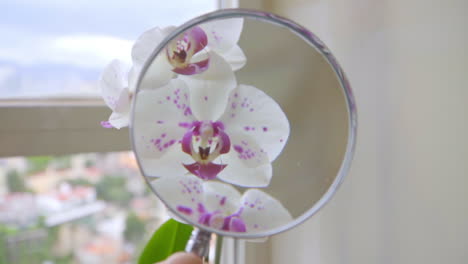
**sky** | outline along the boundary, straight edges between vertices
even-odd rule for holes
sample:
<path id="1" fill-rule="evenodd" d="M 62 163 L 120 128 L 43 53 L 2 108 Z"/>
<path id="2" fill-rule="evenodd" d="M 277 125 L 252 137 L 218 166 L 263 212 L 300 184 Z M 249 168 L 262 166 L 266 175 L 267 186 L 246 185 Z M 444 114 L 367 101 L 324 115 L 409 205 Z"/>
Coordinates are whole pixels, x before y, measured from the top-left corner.
<path id="1" fill-rule="evenodd" d="M 24 97 L 96 96 L 99 92 L 97 88 L 97 80 L 104 67 L 114 58 L 130 62 L 130 51 L 134 41 L 143 32 L 155 26 L 179 25 L 192 18 L 215 9 L 217 0 L 172 0 L 168 1 L 152 0 L 46 0 L 5 0 L 0 2 L 0 85 L 0 99 Z"/>

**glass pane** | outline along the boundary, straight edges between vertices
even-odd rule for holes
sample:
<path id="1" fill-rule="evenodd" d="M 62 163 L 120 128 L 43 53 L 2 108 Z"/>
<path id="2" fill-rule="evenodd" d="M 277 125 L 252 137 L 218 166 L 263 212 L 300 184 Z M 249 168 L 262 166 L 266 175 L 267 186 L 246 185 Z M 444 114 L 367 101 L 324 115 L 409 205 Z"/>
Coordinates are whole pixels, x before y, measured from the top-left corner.
<path id="1" fill-rule="evenodd" d="M 164 208 L 154 197 L 145 186 L 144 181 L 138 170 L 133 154 L 128 152 L 100 154 L 96 153 L 54 157 L 47 156 L 33 157 L 19 157 L 0 159 L 0 263 L 135 263 L 135 259 L 154 230 L 168 217 Z"/>
<path id="2" fill-rule="evenodd" d="M 77 1 L 65 0 L 61 1 L 47 0 L 20 0 L 16 1 L 0 1 L 0 10 L 7 10 L 0 17 L 0 34 L 2 40 L 0 44 L 0 98 L 49 97 L 92 97 L 98 95 L 97 82 L 100 73 L 107 63 L 116 58 L 128 61 L 132 44 L 139 35 L 146 30 L 155 26 L 178 25 L 191 18 L 206 12 L 214 10 L 217 6 L 217 0 L 185 1 L 181 0 L 163 1 L 155 1 L 137 0 L 133 1 L 117 0 L 95 1 L 91 0 Z"/>

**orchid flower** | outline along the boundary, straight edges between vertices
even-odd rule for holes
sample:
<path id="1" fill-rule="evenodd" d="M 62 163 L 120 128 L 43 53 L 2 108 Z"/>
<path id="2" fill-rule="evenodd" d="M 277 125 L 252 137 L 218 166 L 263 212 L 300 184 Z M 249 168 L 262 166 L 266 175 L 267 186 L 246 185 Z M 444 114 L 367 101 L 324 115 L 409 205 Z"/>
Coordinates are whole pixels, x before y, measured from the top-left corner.
<path id="1" fill-rule="evenodd" d="M 235 78 L 232 72 L 239 69 L 245 65 L 246 58 L 241 49 L 237 44 L 243 27 L 243 18 L 234 18 L 207 23 L 194 27 L 175 39 L 166 48 L 166 52 L 157 57 L 149 67 L 142 81 L 142 87 L 154 89 L 166 84 L 178 74 L 187 76 L 193 83 L 194 88 L 198 86 L 200 90 L 213 89 L 217 87 L 225 87 L 229 89 L 225 93 L 236 86 Z M 137 78 L 144 64 L 154 50 L 175 28 L 171 26 L 164 28 L 155 27 L 143 33 L 137 40 L 132 49 L 132 59 L 133 65 L 129 71 L 124 71 L 122 63 L 113 61 L 102 74 L 100 85 L 105 102 L 113 112 L 108 121 L 101 122 L 101 126 L 119 128 L 128 126 L 130 104 L 132 95 L 135 89 Z M 210 67 L 214 71 L 207 71 Z M 204 73 L 203 75 L 195 76 Z"/>
<path id="2" fill-rule="evenodd" d="M 106 104 L 113 112 L 107 121 L 102 121 L 101 125 L 106 128 L 115 128 L 119 129 L 128 126 L 129 122 L 129 114 L 131 106 L 131 100 L 133 96 L 138 75 L 140 72 L 146 59 L 149 57 L 151 50 L 144 48 L 150 48 L 141 43 L 149 42 L 153 42 L 157 44 L 175 28 L 173 27 L 167 27 L 162 29 L 156 28 L 144 33 L 132 48 L 132 57 L 133 65 L 131 68 L 121 61 L 117 60 L 112 61 L 105 69 L 102 74 L 99 84 L 102 96 Z M 152 76 L 148 75 L 149 81 L 151 81 L 155 87 L 161 86 L 167 83 L 173 76 L 173 74 L 168 74 L 163 71 L 153 74 Z"/>
<path id="3" fill-rule="evenodd" d="M 134 134 L 136 151 L 141 159 L 143 169 L 146 175 L 155 177 L 179 175 L 187 171 L 204 180 L 219 179 L 226 182 L 245 187 L 264 187 L 269 184 L 272 174 L 272 168 L 271 164 L 281 152 L 289 135 L 289 124 L 285 115 L 279 106 L 272 98 L 253 86 L 239 85 L 228 94 L 227 103 L 224 103 L 224 95 L 214 92 L 222 89 L 200 92 L 196 89 L 189 89 L 186 83 L 181 79 L 173 79 L 165 86 L 155 90 L 144 90 L 139 92 L 135 108 L 134 119 Z"/>
<path id="4" fill-rule="evenodd" d="M 203 79 L 208 80 L 202 76 L 193 77 L 215 66 L 210 59 L 215 55 L 221 57 L 222 61 L 228 65 L 231 71 L 235 71 L 243 67 L 246 61 L 245 55 L 237 44 L 241 34 L 243 26 L 243 18 L 230 18 L 232 19 L 219 20 L 202 24 L 189 29 L 171 41 L 159 55 L 154 60 L 149 67 L 142 81 L 142 87 L 152 89 L 159 87 L 165 84 L 177 74 L 188 78 Z M 134 67 L 134 72 L 138 73 L 155 48 L 160 44 L 165 37 L 175 29 L 174 27 L 169 27 L 161 29 L 157 27 L 143 33 L 136 42 L 132 50 L 132 55 Z"/>
<path id="5" fill-rule="evenodd" d="M 161 178 L 153 182 L 152 184 L 159 197 L 175 212 L 196 223 L 220 230 L 232 232 L 253 233 L 271 229 L 283 225 L 293 219 L 290 214 L 279 201 L 264 192 L 257 189 L 250 189 L 241 195 L 235 188 L 230 185 L 213 181 L 204 181 L 192 175 L 185 175 L 170 178 L 166 177 Z"/>
<path id="6" fill-rule="evenodd" d="M 108 128 L 114 127 L 118 129 L 129 125 L 129 114 L 132 95 L 129 88 L 127 75 L 128 73 L 128 68 L 122 61 L 114 60 L 107 66 L 102 75 L 99 84 L 105 104 L 113 111 L 108 121 L 101 121 L 101 126 Z"/>

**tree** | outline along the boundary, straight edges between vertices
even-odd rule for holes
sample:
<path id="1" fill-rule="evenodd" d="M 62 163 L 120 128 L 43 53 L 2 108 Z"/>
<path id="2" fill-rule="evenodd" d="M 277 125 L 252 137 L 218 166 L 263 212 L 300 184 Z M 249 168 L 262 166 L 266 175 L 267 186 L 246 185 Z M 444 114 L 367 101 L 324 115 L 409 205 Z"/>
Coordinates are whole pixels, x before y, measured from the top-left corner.
<path id="1" fill-rule="evenodd" d="M 50 163 L 53 159 L 53 157 L 47 156 L 35 156 L 33 157 L 28 157 L 27 159 L 29 168 L 28 169 L 29 173 L 32 174 L 43 171 L 48 167 Z"/>
<path id="2" fill-rule="evenodd" d="M 130 213 L 127 215 L 126 222 L 126 228 L 125 226 L 124 236 L 125 240 L 130 241 L 128 242 L 136 243 L 140 241 L 142 237 L 145 233 L 145 223 L 141 220 L 138 217 L 135 213 Z"/>
<path id="3" fill-rule="evenodd" d="M 126 186 L 126 180 L 124 177 L 116 176 L 104 176 L 96 185 L 96 190 L 98 199 L 104 200 L 117 203 L 119 205 L 123 206 L 127 206 L 132 197 L 132 195 L 127 191 Z"/>
<path id="4" fill-rule="evenodd" d="M 27 192 L 31 191 L 26 187 L 24 180 L 18 173 L 16 170 L 13 170 L 7 173 L 7 185 L 9 192 Z"/>

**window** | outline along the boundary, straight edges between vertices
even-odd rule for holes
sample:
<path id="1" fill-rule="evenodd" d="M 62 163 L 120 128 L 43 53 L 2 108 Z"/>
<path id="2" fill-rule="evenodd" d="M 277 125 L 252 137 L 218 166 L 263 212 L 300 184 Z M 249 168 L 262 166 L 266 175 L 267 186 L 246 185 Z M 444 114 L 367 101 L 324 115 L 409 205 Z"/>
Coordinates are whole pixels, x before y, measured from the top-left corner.
<path id="1" fill-rule="evenodd" d="M 85 98 L 98 96 L 97 83 L 100 72 L 112 59 L 130 60 L 130 50 L 135 39 L 144 31 L 155 26 L 161 27 L 180 24 L 193 17 L 216 9 L 218 3 L 214 0 L 190 1 L 175 0 L 171 1 L 147 1 L 143 0 L 131 1 L 95 1 L 87 0 L 83 1 L 22 0 L 18 1 L 3 1 L 0 5 L 0 9 L 7 10 L 0 19 L 0 33 L 4 40 L 0 44 L 0 98 L 46 98 L 62 97 Z"/>
<path id="2" fill-rule="evenodd" d="M 105 237 L 89 240 L 90 235 L 101 235 L 123 220 L 114 220 L 115 213 L 124 212 L 127 223 L 142 221 L 141 211 L 158 211 L 161 207 L 158 200 L 146 191 L 137 190 L 144 183 L 133 166 L 126 163 L 125 175 L 110 175 L 101 167 L 103 160 L 122 158 L 129 162 L 131 154 L 117 151 L 128 151 L 130 147 L 128 133 L 125 129 L 118 131 L 100 128 L 99 121 L 106 120 L 110 112 L 99 97 L 96 82 L 104 66 L 114 58 L 129 60 L 130 47 L 141 32 L 154 26 L 177 25 L 191 18 L 219 7 L 236 7 L 237 0 L 172 1 L 90 1 L 21 0 L 0 3 L 0 8 L 7 11 L 0 19 L 0 32 L 8 41 L 0 42 L 0 121 L 0 158 L 0 173 L 0 204 L 4 205 L 7 198 L 11 207 L 0 207 L 0 225 L 10 225 L 14 217 L 20 217 L 19 226 L 0 230 L 12 233 L 1 246 L 0 263 L 31 263 L 30 258 L 66 263 L 73 259 L 83 263 L 121 263 L 99 258 L 99 253 L 117 250 L 124 253 L 118 255 L 120 261 L 131 260 L 147 238 L 129 243 L 123 230 L 122 244 L 112 242 Z M 105 179 L 117 185 L 125 181 L 127 198 L 120 202 L 131 204 L 126 212 L 112 196 L 104 196 L 97 186 Z M 145 220 L 146 235 L 150 234 L 166 216 L 159 211 Z M 82 176 L 63 181 L 55 178 L 46 185 L 48 174 L 57 175 L 71 170 L 83 171 Z M 76 234 L 83 245 L 71 244 L 70 234 Z M 56 200 L 67 193 L 72 202 Z M 51 252 L 61 235 L 66 237 Z M 38 206 L 25 211 L 22 206 Z M 223 248 L 233 254 L 232 246 Z M 31 166 L 39 166 L 33 171 L 29 171 Z M 89 179 L 97 176 L 100 180 L 94 181 Z M 83 198 L 72 198 L 79 193 Z M 19 208 L 24 215 L 14 211 Z M 39 210 L 40 205 L 49 209 Z M 64 213 L 65 208 L 72 213 Z M 8 183 L 9 179 L 17 184 Z"/>
<path id="3" fill-rule="evenodd" d="M 47 156 L 19 157 L 0 159 L 2 179 L 0 186 L 0 263 L 134 263 L 139 253 L 154 230 L 168 218 L 164 207 L 146 187 L 139 174 L 137 165 L 131 152 L 117 152 L 113 153 L 94 153 L 59 156 Z"/>

